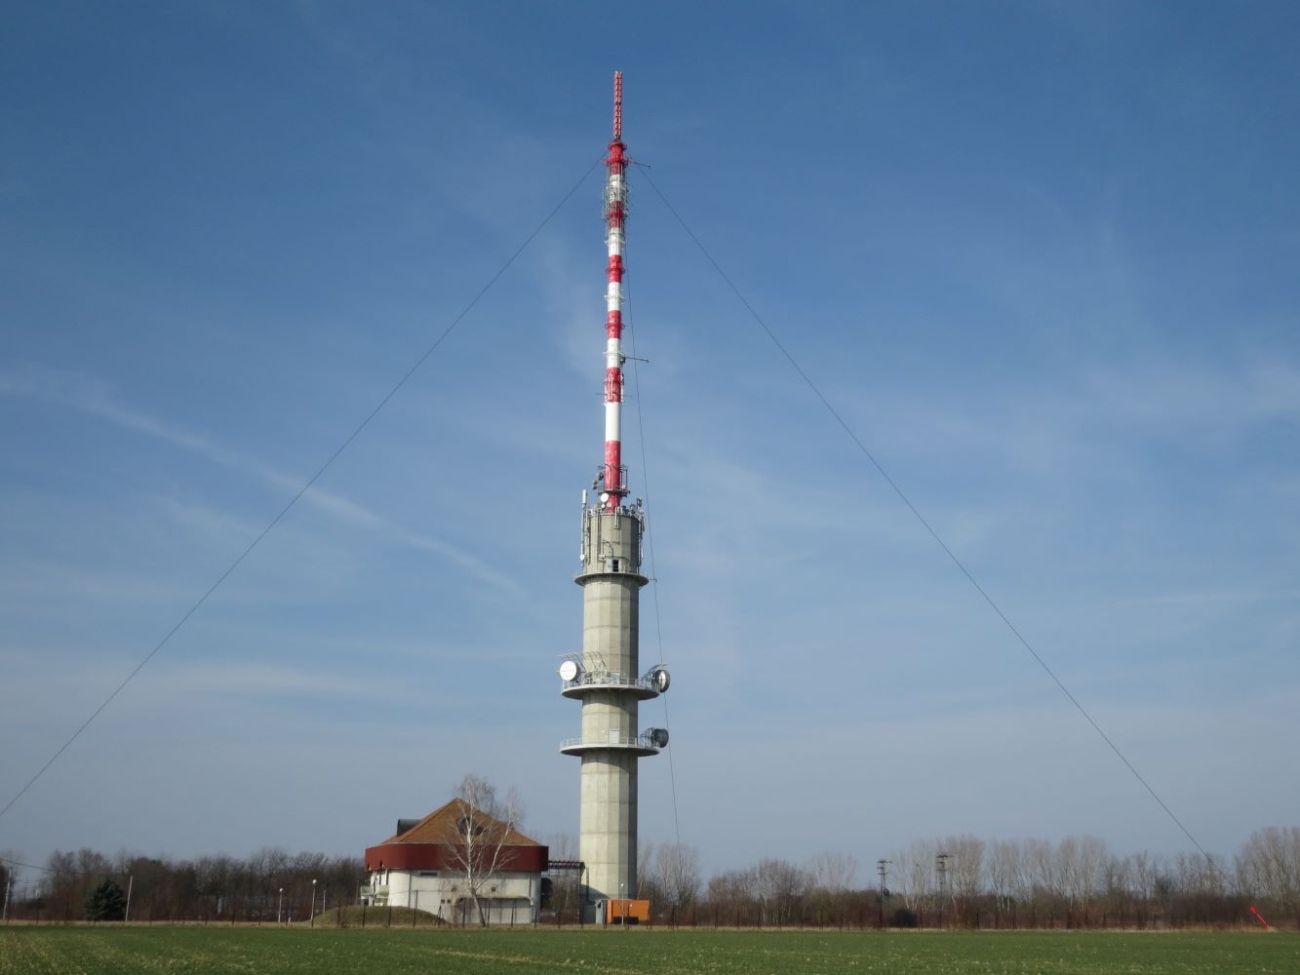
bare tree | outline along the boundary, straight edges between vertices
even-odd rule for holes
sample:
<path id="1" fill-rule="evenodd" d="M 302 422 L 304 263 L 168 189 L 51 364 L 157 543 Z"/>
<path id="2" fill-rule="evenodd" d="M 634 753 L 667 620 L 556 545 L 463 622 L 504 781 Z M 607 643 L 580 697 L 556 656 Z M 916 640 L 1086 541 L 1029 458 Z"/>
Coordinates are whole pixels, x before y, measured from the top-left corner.
<path id="1" fill-rule="evenodd" d="M 1049 902 L 1053 899 L 1061 896 L 1061 892 L 1055 852 L 1049 841 L 1031 838 L 1024 841 L 1023 848 L 1025 865 L 1032 887 L 1034 899 Z"/>
<path id="2" fill-rule="evenodd" d="M 912 842 L 906 850 L 896 851 L 893 856 L 895 867 L 894 893 L 902 897 L 904 905 L 909 911 L 918 909 L 926 896 L 934 890 L 936 882 L 935 871 L 935 858 L 938 851 L 937 845 L 932 841 L 917 840 Z"/>
<path id="3" fill-rule="evenodd" d="M 1143 900 L 1154 901 L 1158 895 L 1167 868 L 1163 857 L 1143 851 L 1133 855 L 1134 877 L 1137 893 Z"/>
<path id="4" fill-rule="evenodd" d="M 500 871 L 510 866 L 510 847 L 518 836 L 516 828 L 522 825 L 523 808 L 512 786 L 503 799 L 499 799 L 495 788 L 487 779 L 467 773 L 456 788 L 455 795 L 460 804 L 450 858 L 454 868 L 460 871 L 464 878 L 465 888 L 481 926 L 487 926 L 488 916 L 484 901 L 495 885 L 494 881 Z"/>
<path id="5" fill-rule="evenodd" d="M 1106 842 L 1098 837 L 1086 835 L 1078 840 L 1078 874 L 1080 895 L 1085 905 L 1089 903 L 1103 890 L 1107 863 L 1110 857 Z"/>
<path id="6" fill-rule="evenodd" d="M 677 843 L 665 843 L 656 848 L 652 875 L 662 895 L 670 904 L 675 916 L 681 911 L 692 907 L 698 896 L 702 881 L 699 864 L 699 854 L 695 847 Z"/>
<path id="7" fill-rule="evenodd" d="M 800 899 L 806 892 L 809 886 L 809 877 L 806 871 L 785 860 L 769 858 L 760 861 L 755 867 L 755 884 L 760 900 L 761 913 L 760 924 L 772 922 L 778 927 L 792 922 Z"/>
<path id="8" fill-rule="evenodd" d="M 1061 839 L 1054 852 L 1054 869 L 1060 890 L 1071 910 L 1085 899 L 1080 866 L 1081 862 L 1079 846 L 1079 841 L 1073 835 Z"/>
<path id="9" fill-rule="evenodd" d="M 658 882 L 658 878 L 652 867 L 656 846 L 650 842 L 639 842 L 637 849 L 636 877 L 637 879 L 636 896 L 657 903 L 661 901 L 664 895 Z M 629 891 L 622 896 L 632 896 Z"/>
<path id="10" fill-rule="evenodd" d="M 1124 924 L 1123 919 L 1132 899 L 1131 894 L 1132 882 L 1132 865 L 1130 859 L 1112 855 L 1107 857 L 1102 872 L 1102 890 L 1106 912 L 1113 923 Z M 1108 919 L 1104 915 L 1103 922 Z"/>
<path id="11" fill-rule="evenodd" d="M 1090 836 L 1067 836 L 1058 843 L 1053 856 L 1053 872 L 1058 888 L 1058 894 L 1064 898 L 1069 914 L 1070 923 L 1087 923 L 1088 909 L 1093 900 L 1100 891 L 1108 855 L 1104 840 Z M 1084 913 L 1076 917 L 1075 912 L 1080 910 Z"/>
<path id="12" fill-rule="evenodd" d="M 79 919 L 83 913 L 85 897 L 97 882 L 113 873 L 112 863 L 103 853 L 87 848 L 83 848 L 75 852 L 56 851 L 49 856 L 40 886 L 40 895 L 49 905 L 56 917 L 66 920 Z"/>
<path id="13" fill-rule="evenodd" d="M 990 844 L 988 857 L 990 886 L 999 915 L 1008 910 L 1013 911 L 1012 926 L 1016 924 L 1015 908 L 1018 903 L 1027 900 L 1029 896 L 1029 884 L 1019 841 L 994 841 Z"/>
<path id="14" fill-rule="evenodd" d="M 1300 900 L 1300 827 L 1279 828 L 1271 827 L 1253 832 L 1236 859 L 1239 886 L 1253 896 L 1270 899 L 1289 912 Z"/>
<path id="15" fill-rule="evenodd" d="M 1185 897 L 1191 898 L 1220 897 L 1225 893 L 1223 878 L 1210 857 L 1201 853 L 1179 853 L 1175 859 L 1174 868 L 1177 889 Z"/>
<path id="16" fill-rule="evenodd" d="M 753 867 L 740 870 L 730 870 L 714 876 L 708 881 L 706 897 L 714 909 L 715 926 L 720 920 L 724 923 L 732 923 L 738 926 L 742 923 L 742 914 L 748 910 L 758 896 L 756 875 Z M 719 917 L 720 910 L 724 914 Z"/>
<path id="17" fill-rule="evenodd" d="M 808 863 L 808 871 L 813 886 L 832 894 L 840 894 L 853 887 L 859 864 L 855 857 L 841 853 L 826 852 L 814 856 Z"/>
<path id="18" fill-rule="evenodd" d="M 972 900 L 980 893 L 984 871 L 985 841 L 970 835 L 946 837 L 940 845 L 948 855 L 947 882 L 952 898 Z"/>

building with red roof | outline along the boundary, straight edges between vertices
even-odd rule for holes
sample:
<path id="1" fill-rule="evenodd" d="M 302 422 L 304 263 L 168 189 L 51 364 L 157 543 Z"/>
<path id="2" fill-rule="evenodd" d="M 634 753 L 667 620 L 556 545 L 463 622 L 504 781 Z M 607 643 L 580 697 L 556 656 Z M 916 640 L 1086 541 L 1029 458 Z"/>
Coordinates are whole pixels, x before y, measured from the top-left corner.
<path id="1" fill-rule="evenodd" d="M 548 848 L 458 797 L 419 820 L 399 820 L 395 835 L 365 850 L 365 863 L 370 883 L 362 889 L 363 902 L 375 906 L 401 906 L 434 914 L 453 924 L 527 924 L 535 922 L 541 909 L 542 875 L 548 864 Z"/>

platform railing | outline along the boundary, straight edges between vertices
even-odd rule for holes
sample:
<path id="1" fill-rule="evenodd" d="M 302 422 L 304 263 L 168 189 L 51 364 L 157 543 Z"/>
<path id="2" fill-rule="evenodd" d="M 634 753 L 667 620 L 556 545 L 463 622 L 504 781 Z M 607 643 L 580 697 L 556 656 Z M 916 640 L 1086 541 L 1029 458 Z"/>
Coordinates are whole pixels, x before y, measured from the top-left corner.
<path id="1" fill-rule="evenodd" d="M 648 735 L 639 735 L 631 737 L 625 737 L 612 734 L 605 740 L 600 739 L 572 738 L 562 740 L 559 747 L 562 751 L 569 748 L 579 747 L 600 748 L 606 747 L 619 748 L 632 748 L 659 751 L 661 747 Z"/>

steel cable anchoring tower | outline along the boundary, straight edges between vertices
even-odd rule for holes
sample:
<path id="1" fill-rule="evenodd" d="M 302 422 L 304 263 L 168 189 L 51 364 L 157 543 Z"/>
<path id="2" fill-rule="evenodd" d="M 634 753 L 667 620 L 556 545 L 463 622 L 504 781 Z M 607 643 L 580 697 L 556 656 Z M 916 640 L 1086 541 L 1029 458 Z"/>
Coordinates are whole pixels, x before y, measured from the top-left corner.
<path id="1" fill-rule="evenodd" d="M 669 687 L 668 672 L 658 663 L 642 675 L 639 663 L 639 591 L 649 580 L 640 572 L 644 516 L 640 500 L 627 505 L 626 469 L 621 463 L 621 411 L 623 394 L 622 307 L 623 257 L 628 200 L 626 147 L 622 140 L 622 75 L 615 72 L 613 138 L 608 148 L 604 209 L 608 252 L 605 333 L 604 460 L 592 485 L 593 498 L 582 492 L 581 569 L 575 580 L 583 590 L 583 639 L 581 652 L 567 654 L 559 669 L 563 696 L 582 701 L 581 737 L 561 742 L 561 752 L 581 757 L 580 856 L 587 869 L 583 911 L 588 920 L 605 920 L 600 906 L 612 899 L 636 897 L 638 758 L 657 754 L 669 741 L 666 729 L 637 730 L 639 702 L 657 697 Z"/>

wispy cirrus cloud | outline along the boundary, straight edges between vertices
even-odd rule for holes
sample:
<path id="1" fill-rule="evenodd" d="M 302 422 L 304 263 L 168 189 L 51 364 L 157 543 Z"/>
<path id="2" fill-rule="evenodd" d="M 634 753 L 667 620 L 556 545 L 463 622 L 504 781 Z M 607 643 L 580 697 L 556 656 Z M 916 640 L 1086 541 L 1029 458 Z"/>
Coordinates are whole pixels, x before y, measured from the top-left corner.
<path id="1" fill-rule="evenodd" d="M 304 490 L 307 477 L 289 474 L 191 431 L 147 413 L 123 406 L 114 400 L 110 386 L 98 379 L 29 362 L 0 374 L 0 393 L 33 399 L 77 411 L 177 447 L 286 494 L 286 500 Z M 414 532 L 335 492 L 312 486 L 300 499 L 347 526 L 368 530 L 388 542 L 438 555 L 483 582 L 512 595 L 524 593 L 524 587 L 509 574 L 458 547 L 433 536 Z"/>

